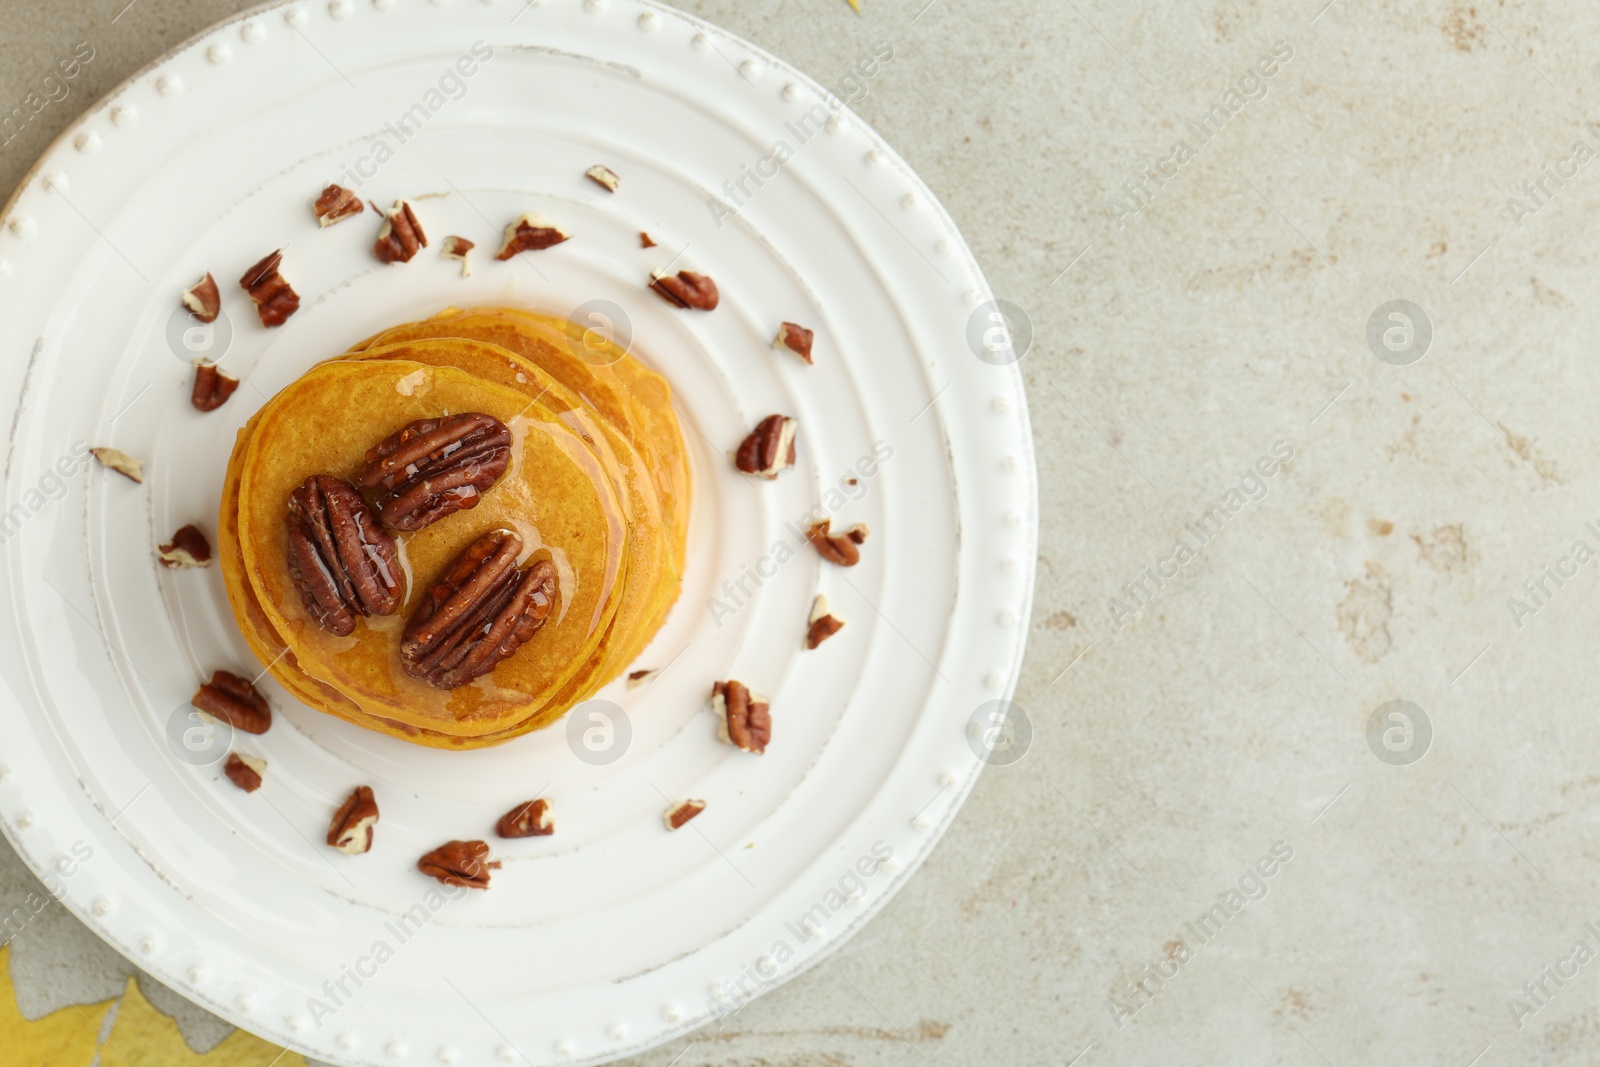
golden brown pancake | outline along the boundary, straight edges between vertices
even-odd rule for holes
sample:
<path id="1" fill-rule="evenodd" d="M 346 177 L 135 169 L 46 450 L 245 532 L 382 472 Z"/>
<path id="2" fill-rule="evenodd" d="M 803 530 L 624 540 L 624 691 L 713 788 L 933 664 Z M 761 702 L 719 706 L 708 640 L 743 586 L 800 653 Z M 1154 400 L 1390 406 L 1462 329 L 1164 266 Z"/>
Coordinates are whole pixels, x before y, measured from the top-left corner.
<path id="1" fill-rule="evenodd" d="M 617 604 L 627 536 L 616 494 L 594 455 L 578 435 L 514 391 L 477 380 L 462 372 L 400 360 L 323 363 L 276 397 L 261 414 L 241 465 L 239 531 L 243 561 L 264 613 L 294 652 L 301 668 L 329 683 L 367 712 L 425 728 L 450 723 L 450 733 L 475 735 L 494 732 L 519 720 L 554 695 L 581 669 L 606 633 Z M 364 619 L 351 637 L 336 637 L 319 628 L 307 613 L 287 568 L 284 511 L 289 492 L 311 475 L 324 472 L 349 479 L 374 441 L 412 421 L 466 410 L 481 411 L 505 422 L 514 435 L 510 469 L 477 506 L 399 539 L 412 580 L 399 616 Z M 527 546 L 553 559 L 561 579 L 557 614 L 519 656 L 495 669 L 491 682 L 443 692 L 399 670 L 395 656 L 400 630 L 422 587 L 483 533 L 496 528 L 514 529 Z M 424 378 L 405 395 L 396 384 L 419 372 Z"/>
<path id="2" fill-rule="evenodd" d="M 229 464 L 219 520 L 219 559 L 231 604 L 251 649 L 287 690 L 310 706 L 369 729 L 435 748 L 473 748 L 496 744 L 549 723 L 617 675 L 650 642 L 678 595 L 687 536 L 688 462 L 665 380 L 615 349 L 591 363 L 570 340 L 585 338 L 580 329 L 522 312 L 482 309 L 442 313 L 427 322 L 384 332 L 345 357 L 320 364 L 275 397 L 241 430 Z M 421 530 L 393 535 L 408 573 L 404 601 L 396 616 L 358 619 L 354 634 L 340 638 L 320 628 L 307 612 L 287 566 L 285 518 L 288 492 L 316 473 L 352 480 L 370 448 L 407 423 L 471 411 L 489 414 L 513 429 L 512 458 L 507 472 L 470 507 Z M 548 558 L 560 574 L 556 608 L 545 625 L 491 672 L 458 689 L 444 690 L 406 674 L 399 665 L 398 639 L 421 593 L 476 538 L 497 527 L 516 530 L 524 540 L 523 564 Z"/>

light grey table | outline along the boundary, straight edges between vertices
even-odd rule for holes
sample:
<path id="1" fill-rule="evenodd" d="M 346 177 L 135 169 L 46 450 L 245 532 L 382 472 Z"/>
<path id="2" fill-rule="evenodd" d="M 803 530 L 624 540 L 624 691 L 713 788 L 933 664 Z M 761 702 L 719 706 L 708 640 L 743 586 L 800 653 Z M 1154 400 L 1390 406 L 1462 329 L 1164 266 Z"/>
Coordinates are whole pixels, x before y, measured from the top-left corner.
<path id="1" fill-rule="evenodd" d="M 636 1062 L 687 1067 L 1229 1063 L 1589 1064 L 1597 1032 L 1600 824 L 1597 601 L 1600 495 L 1595 425 L 1595 217 L 1600 214 L 1598 6 L 1446 0 L 1180 0 L 867 0 L 859 18 L 840 0 L 686 4 L 836 87 L 880 40 L 894 50 L 855 107 L 909 159 L 959 222 L 997 291 L 1030 311 L 1035 343 L 1024 361 L 1038 451 L 1043 535 L 1029 654 L 1018 696 L 1036 726 L 1027 758 L 987 772 L 952 830 L 908 890 L 833 959 L 710 1031 Z M 52 5 L 0 0 L 0 104 L 9 109 L 81 41 L 95 49 L 65 98 L 45 106 L 0 153 L 5 186 L 98 94 L 235 6 L 218 0 L 112 0 Z M 128 966 L 55 908 L 16 939 L 11 963 L 26 1013 L 115 995 Z M 227 1028 L 144 982 L 200 1049 Z M 0 909 L 33 887 L 19 863 L 0 848 Z"/>

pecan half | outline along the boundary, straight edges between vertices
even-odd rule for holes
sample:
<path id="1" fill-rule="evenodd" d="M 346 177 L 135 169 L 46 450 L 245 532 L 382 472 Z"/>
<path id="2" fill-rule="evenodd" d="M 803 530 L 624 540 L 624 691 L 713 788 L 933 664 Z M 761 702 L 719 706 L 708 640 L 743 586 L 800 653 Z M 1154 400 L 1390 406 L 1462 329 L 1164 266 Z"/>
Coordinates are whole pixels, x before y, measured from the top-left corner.
<path id="1" fill-rule="evenodd" d="M 657 242 L 646 232 L 640 231 L 640 248 L 648 248 L 657 247 Z"/>
<path id="2" fill-rule="evenodd" d="M 373 843 L 375 825 L 379 820 L 379 811 L 372 789 L 364 785 L 356 788 L 334 815 L 326 839 L 327 844 L 350 855 L 359 855 L 370 851 Z"/>
<path id="3" fill-rule="evenodd" d="M 784 469 L 793 465 L 796 458 L 795 436 L 797 429 L 797 420 L 781 415 L 771 415 L 762 420 L 740 445 L 735 456 L 735 465 L 740 471 L 773 480 Z"/>
<path id="4" fill-rule="evenodd" d="M 591 167 L 585 172 L 587 177 L 610 192 L 615 193 L 620 187 L 620 177 L 608 167 L 598 164 Z"/>
<path id="5" fill-rule="evenodd" d="M 201 685 L 191 700 L 191 705 L 236 729 L 250 734 L 264 734 L 271 726 L 271 707 L 249 680 L 224 670 L 214 671 L 209 681 Z"/>
<path id="6" fill-rule="evenodd" d="M 418 862 L 418 870 L 446 885 L 487 890 L 490 880 L 490 871 L 501 867 L 500 861 L 488 861 L 490 850 L 488 844 L 482 841 L 450 841 L 422 857 Z"/>
<path id="7" fill-rule="evenodd" d="M 256 792 L 263 783 L 263 773 L 266 767 L 266 762 L 249 757 L 243 757 L 236 753 L 230 753 L 223 768 L 225 776 L 239 788 L 248 793 Z"/>
<path id="8" fill-rule="evenodd" d="M 201 323 L 213 323 L 220 315 L 220 295 L 218 287 L 211 273 L 207 271 L 194 286 L 181 293 L 181 303 Z"/>
<path id="9" fill-rule="evenodd" d="M 804 646 L 809 650 L 815 649 L 823 642 L 841 630 L 845 622 L 829 613 L 829 606 L 826 596 L 819 594 L 815 599 L 808 621 L 808 629 Z"/>
<path id="10" fill-rule="evenodd" d="M 384 220 L 374 244 L 374 254 L 381 261 L 387 264 L 410 261 L 421 247 L 427 247 L 428 241 L 414 210 L 409 201 L 397 200 L 389 211 L 384 214 Z"/>
<path id="11" fill-rule="evenodd" d="M 860 561 L 858 546 L 864 543 L 870 532 L 866 524 L 856 524 L 837 535 L 831 534 L 831 519 L 811 524 L 807 531 L 807 538 L 824 559 L 841 566 L 854 566 Z"/>
<path id="12" fill-rule="evenodd" d="M 545 220 L 537 214 L 525 214 L 505 227 L 502 246 L 496 257 L 502 262 L 523 251 L 547 249 L 570 239 L 570 234 Z"/>
<path id="13" fill-rule="evenodd" d="M 312 206 L 320 227 L 326 227 L 364 212 L 364 206 L 358 195 L 354 192 L 337 184 L 330 184 L 322 192 Z"/>
<path id="14" fill-rule="evenodd" d="M 425 591 L 401 639 L 400 659 L 406 673 L 442 689 L 454 689 L 492 671 L 543 626 L 553 608 L 557 592 L 557 573 L 550 560 L 541 560 L 522 571 L 516 566 L 523 544 L 516 532 L 501 529 L 486 533 L 456 559 L 442 577 Z"/>
<path id="15" fill-rule="evenodd" d="M 683 270 L 674 275 L 655 272 L 651 274 L 650 287 L 667 302 L 680 308 L 710 311 L 715 309 L 719 302 L 719 293 L 715 282 L 708 276 L 691 271 Z"/>
<path id="16" fill-rule="evenodd" d="M 461 265 L 461 277 L 471 277 L 471 268 L 469 254 L 476 246 L 473 241 L 457 235 L 450 235 L 445 238 L 442 244 L 442 253 L 444 257 L 458 260 Z"/>
<path id="17" fill-rule="evenodd" d="M 210 412 L 222 406 L 231 396 L 239 385 L 239 381 L 221 373 L 214 364 L 198 364 L 191 394 L 191 403 L 194 408 L 203 412 Z"/>
<path id="18" fill-rule="evenodd" d="M 662 816 L 669 831 L 677 830 L 704 811 L 706 807 L 705 801 L 689 799 L 677 802 L 667 809 Z"/>
<path id="19" fill-rule="evenodd" d="M 813 363 L 812 348 L 815 331 L 801 327 L 794 323 L 782 322 L 772 347 L 788 349 L 809 365 Z"/>
<path id="20" fill-rule="evenodd" d="M 263 258 L 241 277 L 240 284 L 248 293 L 257 306 L 258 315 L 264 327 L 280 326 L 299 308 L 300 298 L 280 272 L 283 256 L 279 249 Z"/>
<path id="21" fill-rule="evenodd" d="M 399 429 L 368 452 L 356 483 L 365 490 L 382 489 L 386 494 L 379 504 L 379 517 L 391 528 L 413 533 L 448 515 L 476 506 L 482 494 L 506 471 L 510 458 L 511 432 L 501 421 L 483 413 L 467 412 L 436 419 L 417 420 Z"/>
<path id="22" fill-rule="evenodd" d="M 135 458 L 119 450 L 107 447 L 96 447 L 89 450 L 96 460 L 106 467 L 137 483 L 142 483 L 142 461 Z"/>
<path id="23" fill-rule="evenodd" d="M 501 817 L 495 830 L 500 837 L 510 839 L 552 835 L 554 830 L 550 802 L 542 798 L 519 805 Z"/>
<path id="24" fill-rule="evenodd" d="M 390 615 L 399 609 L 403 593 L 403 576 L 394 542 L 381 527 L 356 489 L 341 479 L 325 474 L 312 476 L 290 493 L 286 520 L 289 570 L 308 613 L 321 628 L 341 637 L 354 632 L 356 615 Z"/>
<path id="25" fill-rule="evenodd" d="M 722 740 L 744 751 L 761 754 L 772 738 L 772 725 L 769 702 L 764 697 L 753 693 L 742 683 L 732 680 L 713 684 L 712 704 L 719 721 L 719 734 Z"/>
<path id="26" fill-rule="evenodd" d="M 158 546 L 158 559 L 162 566 L 171 569 L 208 567 L 212 559 L 212 550 L 208 539 L 199 526 L 191 524 L 177 530 L 170 543 Z"/>

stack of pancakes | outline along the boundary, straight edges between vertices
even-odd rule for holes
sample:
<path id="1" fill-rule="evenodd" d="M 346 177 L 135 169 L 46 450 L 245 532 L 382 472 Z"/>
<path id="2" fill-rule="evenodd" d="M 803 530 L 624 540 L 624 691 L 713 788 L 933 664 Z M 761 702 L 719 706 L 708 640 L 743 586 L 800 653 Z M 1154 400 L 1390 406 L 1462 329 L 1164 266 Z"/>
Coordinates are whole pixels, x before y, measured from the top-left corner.
<path id="1" fill-rule="evenodd" d="M 370 729 L 435 748 L 473 748 L 494 745 L 550 723 L 619 674 L 649 643 L 678 597 L 685 554 L 690 484 L 687 457 L 666 381 L 593 331 L 565 321 L 509 309 L 448 310 L 428 320 L 391 329 L 312 369 L 269 401 L 240 432 L 228 466 L 219 519 L 219 557 L 232 609 L 255 655 L 290 692 L 307 705 Z M 393 616 L 359 618 L 348 637 L 323 630 L 308 612 L 288 566 L 287 504 L 292 490 L 319 473 L 352 481 L 375 445 L 408 424 L 465 412 L 487 413 L 510 429 L 512 444 L 507 471 L 472 505 L 414 532 L 391 531 L 405 579 L 401 606 Z M 491 672 L 455 689 L 441 689 L 401 669 L 400 639 L 421 595 L 476 540 L 494 530 L 512 530 L 522 539 L 524 560 L 550 560 L 558 576 L 557 602 L 544 626 Z"/>

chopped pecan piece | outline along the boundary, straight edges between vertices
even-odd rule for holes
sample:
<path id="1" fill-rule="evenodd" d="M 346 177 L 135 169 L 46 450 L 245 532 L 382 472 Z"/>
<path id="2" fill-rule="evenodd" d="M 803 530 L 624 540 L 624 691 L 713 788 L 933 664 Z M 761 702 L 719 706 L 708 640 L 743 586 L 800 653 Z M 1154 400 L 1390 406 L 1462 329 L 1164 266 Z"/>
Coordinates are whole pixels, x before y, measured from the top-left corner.
<path id="1" fill-rule="evenodd" d="M 220 295 L 218 287 L 211 273 L 207 271 L 193 287 L 184 291 L 181 296 L 182 305 L 201 323 L 213 323 L 220 315 Z"/>
<path id="2" fill-rule="evenodd" d="M 395 543 L 382 528 L 356 489 L 345 481 L 326 474 L 313 476 L 290 493 L 286 522 L 289 571 L 309 614 L 322 629 L 342 637 L 354 632 L 356 615 L 390 615 L 399 609 L 403 593 L 403 576 Z"/>
<path id="3" fill-rule="evenodd" d="M 650 684 L 661 673 L 661 669 L 645 669 L 630 672 L 627 677 L 626 687 L 630 690 Z"/>
<path id="4" fill-rule="evenodd" d="M 550 802 L 542 798 L 519 805 L 505 814 L 497 823 L 496 832 L 500 837 L 509 839 L 552 835 L 554 828 Z"/>
<path id="5" fill-rule="evenodd" d="M 337 184 L 329 184 L 312 205 L 320 227 L 326 227 L 348 218 L 361 214 L 365 209 L 358 195 L 352 191 Z"/>
<path id="6" fill-rule="evenodd" d="M 523 251 L 547 249 L 570 239 L 570 234 L 545 220 L 537 214 L 525 214 L 505 227 L 502 246 L 496 258 L 502 262 Z"/>
<path id="7" fill-rule="evenodd" d="M 781 415 L 771 415 L 762 420 L 755 429 L 740 445 L 735 455 L 735 465 L 740 471 L 773 480 L 784 469 L 793 465 L 796 458 L 795 436 L 797 429 L 797 420 Z"/>
<path id="8" fill-rule="evenodd" d="M 191 405 L 201 412 L 210 412 L 222 406 L 231 396 L 239 385 L 239 381 L 221 373 L 214 364 L 196 364 L 196 374 L 191 393 Z"/>
<path id="9" fill-rule="evenodd" d="M 522 571 L 516 566 L 523 544 L 516 532 L 502 529 L 489 532 L 471 545 L 423 595 L 401 638 L 400 659 L 406 673 L 442 689 L 454 689 L 490 672 L 543 627 L 554 606 L 558 586 L 555 566 L 544 558 Z"/>
<path id="10" fill-rule="evenodd" d="M 442 253 L 444 257 L 458 260 L 461 265 L 461 277 L 471 277 L 471 268 L 469 254 L 475 247 L 475 243 L 468 239 L 457 235 L 450 235 L 445 238 L 442 244 Z"/>
<path id="11" fill-rule="evenodd" d="M 490 870 L 502 867 L 499 861 L 488 862 L 490 847 L 484 841 L 451 841 L 422 857 L 418 862 L 418 870 L 446 885 L 487 890 L 490 880 Z"/>
<path id="12" fill-rule="evenodd" d="M 238 730 L 253 734 L 264 734 L 271 726 L 271 707 L 249 680 L 224 670 L 214 671 L 209 681 L 201 685 L 191 700 L 191 705 Z"/>
<path id="13" fill-rule="evenodd" d="M 350 855 L 359 855 L 370 851 L 373 843 L 375 825 L 379 820 L 379 811 L 372 789 L 364 785 L 356 788 L 334 815 L 326 839 L 327 844 Z"/>
<path id="14" fill-rule="evenodd" d="M 657 242 L 646 232 L 640 231 L 640 248 L 648 248 L 657 247 Z"/>
<path id="15" fill-rule="evenodd" d="M 814 332 L 790 322 L 782 323 L 773 343 L 773 347 L 788 349 L 809 365 L 813 363 L 812 349 Z"/>
<path id="16" fill-rule="evenodd" d="M 809 650 L 815 649 L 823 642 L 838 632 L 845 625 L 844 621 L 830 614 L 826 596 L 819 594 L 815 599 L 808 621 L 808 629 L 804 646 Z"/>
<path id="17" fill-rule="evenodd" d="M 831 534 L 831 519 L 812 524 L 807 531 L 807 538 L 823 558 L 840 566 L 855 566 L 860 560 L 858 546 L 864 543 L 870 533 L 866 524 L 856 524 L 837 535 Z"/>
<path id="18" fill-rule="evenodd" d="M 772 736 L 772 726 L 769 701 L 760 695 L 753 693 L 741 682 L 731 681 L 717 682 L 713 685 L 712 704 L 719 721 L 719 734 L 722 740 L 744 751 L 759 754 L 763 753 Z"/>
<path id="19" fill-rule="evenodd" d="M 254 758 L 241 756 L 236 753 L 230 753 L 224 765 L 224 775 L 239 788 L 248 793 L 256 792 L 263 783 L 263 773 L 266 766 L 265 762 Z"/>
<path id="20" fill-rule="evenodd" d="M 690 799 L 675 803 L 664 812 L 663 819 L 669 831 L 677 830 L 704 811 L 706 807 L 705 801 Z"/>
<path id="21" fill-rule="evenodd" d="M 299 307 L 301 299 L 280 273 L 283 256 L 279 249 L 263 258 L 241 277 L 240 284 L 256 304 L 260 320 L 265 327 L 281 326 Z"/>
<path id="22" fill-rule="evenodd" d="M 598 164 L 589 168 L 585 173 L 588 178 L 609 191 L 613 193 L 617 192 L 620 186 L 620 177 L 608 167 Z"/>
<path id="23" fill-rule="evenodd" d="M 397 200 L 389 211 L 384 214 L 384 220 L 374 244 L 374 254 L 381 261 L 387 264 L 410 261 L 419 249 L 427 246 L 428 241 L 414 210 L 409 201 Z"/>
<path id="24" fill-rule="evenodd" d="M 719 302 L 719 293 L 715 282 L 708 276 L 683 269 L 674 276 L 655 271 L 651 276 L 650 287 L 667 302 L 679 308 L 709 311 L 716 309 Z"/>
<path id="25" fill-rule="evenodd" d="M 135 458 L 119 450 L 107 447 L 96 447 L 90 449 L 96 460 L 106 467 L 137 483 L 142 483 L 142 461 Z"/>
<path id="26" fill-rule="evenodd" d="M 209 566 L 212 559 L 212 550 L 208 539 L 199 526 L 190 524 L 176 531 L 171 542 L 158 546 L 159 561 L 162 566 L 171 569 L 197 568 Z"/>
<path id="27" fill-rule="evenodd" d="M 484 492 L 503 474 L 509 464 L 511 437 L 509 429 L 497 419 L 482 413 L 469 412 L 440 418 L 413 421 L 389 436 L 366 454 L 365 461 L 356 482 L 363 490 L 383 489 L 379 517 L 391 528 L 413 533 L 450 514 L 475 507 Z"/>

